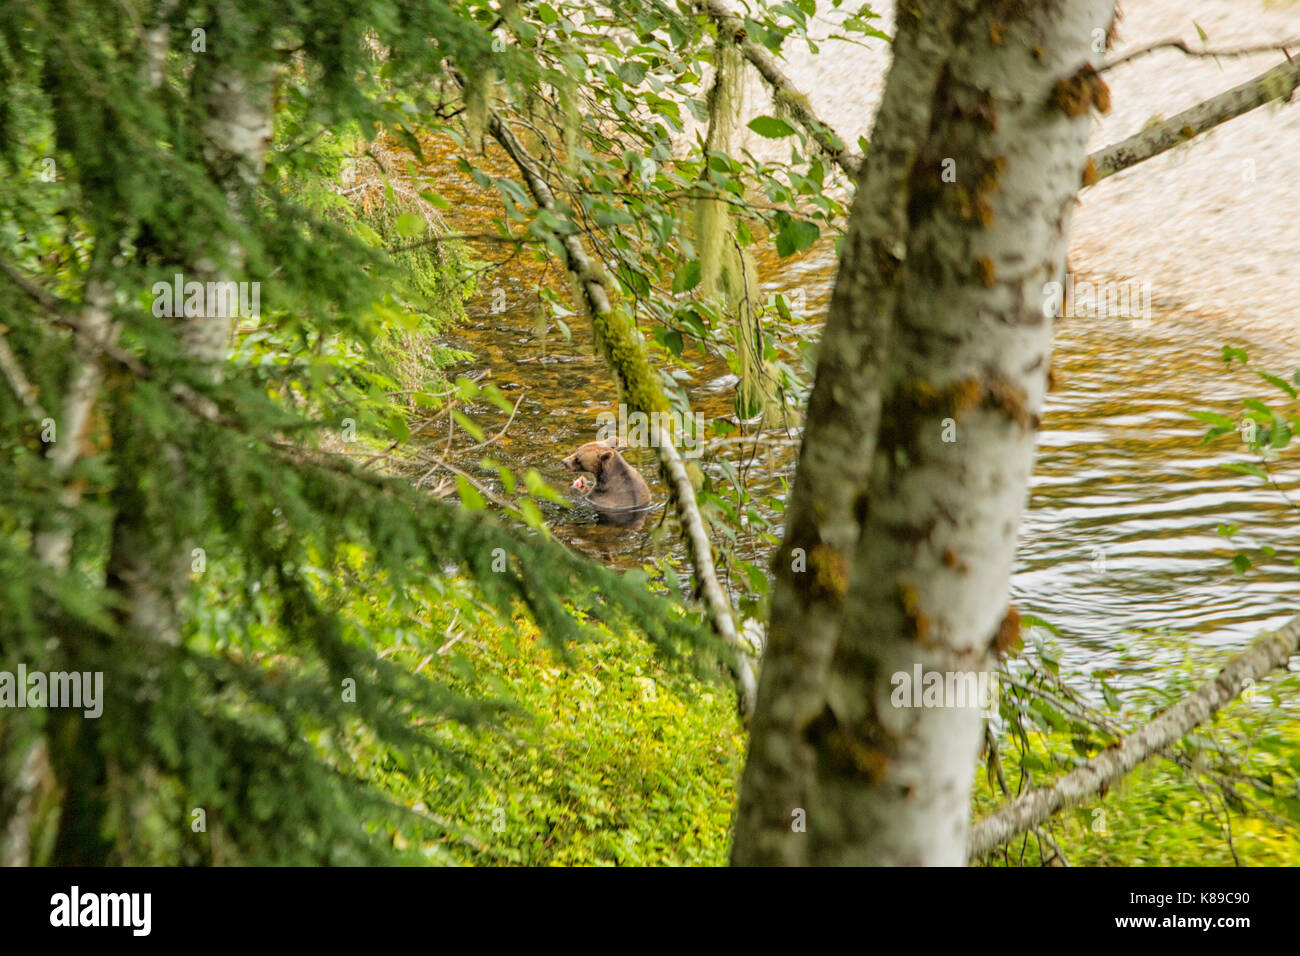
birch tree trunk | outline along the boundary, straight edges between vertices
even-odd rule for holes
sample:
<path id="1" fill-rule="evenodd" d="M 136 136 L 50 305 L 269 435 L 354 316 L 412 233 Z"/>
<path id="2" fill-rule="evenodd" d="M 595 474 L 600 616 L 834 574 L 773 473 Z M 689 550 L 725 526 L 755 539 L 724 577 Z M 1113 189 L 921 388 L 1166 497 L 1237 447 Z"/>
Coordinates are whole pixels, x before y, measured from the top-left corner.
<path id="1" fill-rule="evenodd" d="M 110 501 L 114 513 L 106 575 L 107 587 L 114 592 L 118 624 L 127 647 L 119 676 L 129 673 L 129 661 L 153 661 L 162 669 L 164 653 L 182 641 L 180 605 L 188 590 L 193 541 L 176 532 L 175 513 L 185 514 L 192 495 L 180 440 L 174 435 L 163 435 L 138 419 L 131 398 L 136 383 L 127 381 L 116 391 L 111 424 L 119 477 Z M 264 169 L 272 122 L 271 66 L 219 58 L 219 38 L 209 31 L 215 59 L 202 81 L 203 105 L 207 112 L 205 156 L 211 178 L 224 193 L 233 229 L 208 237 L 189 266 L 187 277 L 203 282 L 241 279 L 246 255 L 235 233 Z M 105 763 L 98 741 L 99 729 L 88 721 L 54 718 L 52 756 L 57 778 L 69 782 L 53 854 L 58 865 L 103 865 L 114 851 L 102 834 L 105 816 L 117 813 L 119 843 L 129 844 L 135 798 L 149 796 L 150 774 L 146 767 L 141 779 L 112 783 L 113 769 Z M 177 317 L 177 336 L 186 355 L 215 380 L 220 377 L 235 319 L 230 302 L 217 298 L 224 306 L 195 317 Z M 129 678 L 148 682 L 148 675 L 138 671 Z"/>
<path id="2" fill-rule="evenodd" d="M 867 157 L 860 171 L 827 321 L 819 346 L 815 386 L 810 399 L 782 546 L 772 563 L 775 580 L 767 641 L 737 821 L 732 861 L 739 865 L 797 865 L 807 863 L 808 842 L 802 825 L 816 751 L 803 732 L 824 707 L 823 689 L 858 531 L 856 506 L 865 489 L 880 415 L 880 379 L 891 326 L 906 232 L 907 181 L 925 137 L 933 95 L 954 42 L 953 26 L 960 11 L 974 4 L 940 0 L 920 0 L 912 8 L 900 9 L 891 68 Z"/>
<path id="3" fill-rule="evenodd" d="M 970 791 L 982 720 L 981 702 L 940 696 L 925 707 L 895 696 L 898 675 L 934 672 L 967 689 L 988 665 L 994 640 L 1019 626 L 1005 601 L 1051 352 L 1044 286 L 1063 277 L 1069 217 L 1084 165 L 1089 108 L 1107 106 L 1105 88 L 1094 72 L 1113 13 L 1113 0 L 1040 0 L 969 5 L 953 1 L 913 7 L 900 22 L 894 62 L 855 204 L 819 366 L 787 536 L 779 561 L 771 643 L 778 655 L 765 663 L 750 763 L 746 771 L 734 858 L 739 863 L 958 865 L 964 863 Z M 863 194 L 878 167 L 888 166 L 893 155 L 888 198 Z M 782 566 L 798 546 L 809 555 L 807 584 Z M 830 425 L 828 405 L 843 411 Z"/>
<path id="4" fill-rule="evenodd" d="M 167 523 L 146 513 L 147 497 L 128 481 L 115 496 L 115 519 L 108 569 L 109 585 L 122 594 L 120 606 L 127 627 L 155 642 L 173 645 L 180 641 L 177 605 L 186 588 L 192 542 L 171 540 L 162 530 Z M 270 67 L 217 60 L 208 74 L 203 104 L 207 112 L 205 156 L 213 179 L 224 190 L 232 222 L 238 224 L 263 171 L 272 128 Z M 235 320 L 230 300 L 217 297 L 218 309 L 208 309 L 202 316 L 178 318 L 177 333 L 185 353 L 215 379 L 220 377 Z M 241 243 L 228 236 L 216 236 L 191 265 L 191 277 L 203 283 L 238 280 L 246 258 Z M 137 445 L 123 451 L 134 460 L 150 460 L 149 437 L 137 434 L 128 409 L 115 423 L 115 436 Z M 180 451 L 173 443 L 163 442 L 153 452 L 165 462 L 166 472 L 183 501 L 186 480 Z M 212 40 L 214 47 L 221 42 L 219 35 Z"/>

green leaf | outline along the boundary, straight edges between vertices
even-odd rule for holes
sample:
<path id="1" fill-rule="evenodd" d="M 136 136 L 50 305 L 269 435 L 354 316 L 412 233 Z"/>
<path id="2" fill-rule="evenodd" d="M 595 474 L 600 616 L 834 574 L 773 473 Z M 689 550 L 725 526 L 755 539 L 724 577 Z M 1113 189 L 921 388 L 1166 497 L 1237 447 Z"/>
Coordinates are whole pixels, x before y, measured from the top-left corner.
<path id="1" fill-rule="evenodd" d="M 1232 558 L 1232 566 L 1235 572 L 1240 574 L 1245 572 L 1251 568 L 1252 564 L 1249 558 L 1245 554 L 1239 553 Z"/>
<path id="2" fill-rule="evenodd" d="M 597 210 L 594 217 L 597 225 L 606 228 L 616 226 L 634 224 L 637 220 L 623 209 L 602 209 Z"/>
<path id="3" fill-rule="evenodd" d="M 820 230 L 817 224 L 802 220 L 792 220 L 780 230 L 777 236 L 776 245 L 779 256 L 786 257 L 807 249 L 820 235 Z"/>
<path id="4" fill-rule="evenodd" d="M 452 415 L 458 425 L 476 441 L 480 442 L 484 440 L 484 432 L 477 424 L 461 412 L 457 410 L 453 410 Z"/>
<path id="5" fill-rule="evenodd" d="M 409 425 L 405 417 L 399 414 L 395 414 L 386 416 L 385 421 L 386 428 L 390 436 L 395 440 L 403 443 L 409 439 L 411 434 Z"/>
<path id="6" fill-rule="evenodd" d="M 1262 371 L 1257 371 L 1257 375 L 1270 384 L 1283 391 L 1293 399 L 1297 399 L 1297 391 L 1291 384 L 1276 376 Z"/>
<path id="7" fill-rule="evenodd" d="M 451 204 L 438 193 L 432 190 L 425 190 L 420 193 L 420 197 L 431 204 L 440 209 L 449 209 Z"/>
<path id="8" fill-rule="evenodd" d="M 1201 421 L 1215 425 L 1228 431 L 1235 431 L 1235 423 L 1230 419 L 1222 415 L 1206 411 L 1189 411 L 1189 416 Z"/>
<path id="9" fill-rule="evenodd" d="M 762 136 L 774 139 L 794 135 L 795 129 L 783 120 L 773 116 L 758 116 L 747 124 L 749 129 Z"/>
<path id="10" fill-rule="evenodd" d="M 698 259 L 693 259 L 685 264 L 674 276 L 672 289 L 673 293 L 677 294 L 689 291 L 697 287 L 701 279 L 701 265 Z"/>
<path id="11" fill-rule="evenodd" d="M 511 469 L 504 465 L 499 465 L 486 460 L 482 463 L 485 468 L 490 468 L 495 467 L 502 484 L 505 495 L 511 497 L 514 493 L 516 483 L 514 475 Z"/>
<path id="12" fill-rule="evenodd" d="M 457 475 L 456 480 L 459 496 L 465 508 L 472 511 L 485 509 L 486 501 L 476 488 L 467 480 L 463 476 Z"/>
<path id="13" fill-rule="evenodd" d="M 1268 476 L 1264 469 L 1258 465 L 1253 463 L 1231 463 L 1224 466 L 1230 470 L 1260 478 L 1267 480 Z"/>
<path id="14" fill-rule="evenodd" d="M 624 62 L 619 65 L 617 72 L 620 79 L 630 86 L 639 85 L 644 79 L 647 71 L 646 64 L 633 60 Z"/>
<path id="15" fill-rule="evenodd" d="M 1243 401 L 1244 406 L 1256 412 L 1265 421 L 1270 421 L 1276 416 L 1271 408 L 1259 400 L 1251 398 Z"/>
<path id="16" fill-rule="evenodd" d="M 490 384 L 481 389 L 481 394 L 489 400 L 492 404 L 505 413 L 510 413 L 514 407 L 514 403 L 508 400 L 495 385 Z"/>
<path id="17" fill-rule="evenodd" d="M 562 504 L 566 499 L 551 487 L 535 469 L 531 469 L 524 475 L 525 486 L 530 494 L 534 497 Z"/>
<path id="18" fill-rule="evenodd" d="M 792 321 L 792 317 L 784 295 L 778 293 L 774 298 L 774 302 L 777 309 L 778 313 L 783 321 L 788 323 Z"/>
<path id="19" fill-rule="evenodd" d="M 411 238 L 423 234 L 427 226 L 425 219 L 414 213 L 406 212 L 398 216 L 395 225 L 396 230 L 400 236 Z"/>
<path id="20" fill-rule="evenodd" d="M 527 525 L 535 529 L 540 529 L 544 524 L 544 519 L 540 510 L 534 502 L 528 499 L 523 499 L 518 504 L 521 516 Z"/>

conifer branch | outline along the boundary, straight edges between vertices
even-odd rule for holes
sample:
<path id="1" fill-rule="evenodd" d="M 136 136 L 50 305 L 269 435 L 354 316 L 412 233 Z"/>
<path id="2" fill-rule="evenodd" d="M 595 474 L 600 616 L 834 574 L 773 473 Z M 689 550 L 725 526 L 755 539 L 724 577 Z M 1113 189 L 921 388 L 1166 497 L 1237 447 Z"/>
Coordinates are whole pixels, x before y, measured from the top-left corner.
<path id="1" fill-rule="evenodd" d="M 53 324 L 71 330 L 81 344 L 106 357 L 139 379 L 153 382 L 159 379 L 157 372 L 135 356 L 97 334 L 88 324 L 73 316 L 70 305 L 37 285 L 9 263 L 0 259 L 0 272 L 41 306 Z M 184 408 L 209 423 L 232 427 L 239 427 L 234 420 L 222 415 L 213 401 L 184 383 L 175 382 L 169 387 L 173 398 Z"/>

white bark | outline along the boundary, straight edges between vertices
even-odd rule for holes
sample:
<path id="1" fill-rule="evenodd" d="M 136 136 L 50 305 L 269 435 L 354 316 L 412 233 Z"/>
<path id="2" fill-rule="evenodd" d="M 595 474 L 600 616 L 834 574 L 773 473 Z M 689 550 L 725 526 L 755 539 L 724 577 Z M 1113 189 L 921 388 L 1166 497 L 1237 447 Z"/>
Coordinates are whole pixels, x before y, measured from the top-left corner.
<path id="1" fill-rule="evenodd" d="M 900 286 L 907 228 L 908 180 L 930 127 L 930 111 L 944 66 L 955 45 L 954 28 L 964 10 L 949 0 L 925 0 L 899 22 L 892 64 L 872 139 L 873 145 L 858 181 L 827 321 L 818 348 L 816 381 L 809 403 L 782 547 L 773 561 L 774 580 L 768 638 L 737 820 L 733 860 L 738 865 L 800 865 L 810 862 L 809 836 L 791 825 L 807 809 L 818 748 L 807 732 L 825 706 L 825 681 L 838 630 L 848 575 L 859 532 L 857 510 L 866 486 L 880 421 L 881 383 Z"/>
<path id="2" fill-rule="evenodd" d="M 230 217 L 237 224 L 244 222 L 244 202 L 256 188 L 265 169 L 266 153 L 272 138 L 272 122 L 270 68 L 264 65 L 250 76 L 246 63 L 241 70 L 232 63 L 217 63 L 210 78 L 204 101 L 209 115 L 203 129 L 209 141 L 205 149 L 206 159 L 226 193 Z M 233 327 L 232 301 L 222 301 L 216 313 L 182 321 L 179 337 L 192 358 L 211 364 L 214 374 L 219 374 L 220 364 L 225 360 Z M 247 257 L 241 243 L 231 238 L 212 256 L 200 256 L 194 267 L 200 281 L 248 280 L 239 274 Z"/>
<path id="3" fill-rule="evenodd" d="M 1139 132 L 1117 143 L 1102 148 L 1090 156 L 1096 174 L 1089 185 L 1179 145 L 1225 122 L 1270 102 L 1288 101 L 1300 85 L 1300 59 L 1282 64 L 1252 79 Z"/>
<path id="4" fill-rule="evenodd" d="M 78 364 L 61 403 L 63 419 L 56 423 L 58 436 L 48 453 L 59 488 L 58 494 L 60 506 L 65 509 L 75 507 L 80 499 L 80 489 L 63 481 L 87 449 L 87 433 L 102 383 L 99 350 L 79 337 L 73 348 Z M 110 309 L 113 303 L 114 290 L 110 282 L 91 277 L 84 290 L 84 302 L 79 321 L 93 339 L 114 344 L 121 328 L 112 321 Z M 147 53 L 145 80 L 151 88 L 158 88 L 164 80 L 169 32 L 164 22 L 176 6 L 176 0 L 163 0 L 156 12 L 158 24 L 144 32 L 143 39 Z M 34 543 L 35 554 L 42 563 L 57 570 L 67 570 L 71 556 L 71 533 L 60 518 L 54 517 L 52 524 L 37 532 Z"/>
<path id="5" fill-rule="evenodd" d="M 204 88 L 203 103 L 207 111 L 205 157 L 211 178 L 225 191 L 229 217 L 236 226 L 244 221 L 245 206 L 261 179 L 272 132 L 270 66 L 222 61 L 213 64 Z M 150 521 L 133 507 L 117 508 L 107 571 L 109 586 L 121 593 L 121 611 L 126 626 L 147 640 L 175 646 L 181 638 L 177 604 L 186 590 L 191 541 L 167 540 Z M 202 316 L 178 319 L 177 335 L 186 354 L 206 368 L 212 379 L 220 379 L 232 331 L 233 303 L 224 301 L 220 309 Z M 246 255 L 237 237 L 226 232 L 219 235 L 220 246 L 196 257 L 192 267 L 200 282 L 238 280 Z M 176 445 L 168 444 L 157 450 L 179 489 L 187 486 L 182 456 Z M 135 503 L 135 491 L 129 487 L 120 489 L 117 503 Z M 206 417 L 213 417 L 215 408 L 208 408 Z"/>
<path id="6" fill-rule="evenodd" d="M 945 675 L 987 671 L 992 643 L 1004 618 L 1019 518 L 1024 506 L 1037 423 L 1050 362 L 1052 324 L 1044 315 L 1044 285 L 1063 275 L 1068 223 L 1086 154 L 1087 112 L 1069 117 L 1052 105 L 1057 82 L 1082 76 L 1093 29 L 1110 24 L 1111 0 L 1071 0 L 994 14 L 982 10 L 963 21 L 936 103 L 929 140 L 911 179 L 910 225 L 880 430 L 846 608 L 827 685 L 825 710 L 808 729 L 819 755 L 808 811 L 812 862 L 822 864 L 959 865 L 965 862 L 972 776 L 981 734 L 980 706 L 893 706 L 893 675 L 913 673 L 914 664 Z M 955 161 L 956 182 L 941 180 L 945 161 Z"/>
<path id="7" fill-rule="evenodd" d="M 656 425 L 657 446 L 664 469 L 673 485 L 675 498 L 679 503 L 683 523 L 711 619 L 721 638 L 734 650 L 739 701 L 742 714 L 749 716 L 753 714 L 757 698 L 757 681 L 748 645 L 739 637 L 735 628 L 731 605 L 717 578 L 709 535 L 695 500 L 694 489 L 684 464 L 673 443 L 672 436 L 663 434 Z"/>
<path id="8" fill-rule="evenodd" d="M 53 466 L 54 478 L 59 484 L 58 496 L 60 508 L 75 508 L 81 497 L 80 488 L 65 481 L 68 473 L 86 451 L 90 421 L 102 384 L 102 371 L 98 351 L 79 338 L 73 347 L 77 365 L 62 402 L 63 417 L 56 425 L 56 440 L 49 448 L 48 457 Z M 113 298 L 113 287 L 106 282 L 93 279 L 86 284 L 80 322 L 93 338 L 113 342 L 120 330 L 112 320 L 110 309 Z M 71 532 L 60 514 L 50 515 L 49 524 L 35 535 L 34 548 L 39 560 L 51 568 L 62 571 L 69 567 L 71 547 Z"/>

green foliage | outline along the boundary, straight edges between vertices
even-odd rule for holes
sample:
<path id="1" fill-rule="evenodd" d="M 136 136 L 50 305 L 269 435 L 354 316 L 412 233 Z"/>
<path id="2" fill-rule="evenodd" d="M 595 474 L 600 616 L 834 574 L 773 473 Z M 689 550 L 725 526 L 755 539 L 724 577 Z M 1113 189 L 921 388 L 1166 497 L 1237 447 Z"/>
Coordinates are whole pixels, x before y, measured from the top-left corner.
<path id="1" fill-rule="evenodd" d="M 1187 414 L 1209 426 L 1202 439 L 1203 445 L 1219 439 L 1236 438 L 1253 459 L 1224 463 L 1226 469 L 1257 479 L 1294 508 L 1300 509 L 1300 502 L 1296 502 L 1277 480 L 1276 472 L 1290 463 L 1287 454 L 1300 427 L 1300 406 L 1297 389 L 1300 384 L 1300 370 L 1294 371 L 1290 380 L 1252 366 L 1247 351 L 1239 347 L 1224 346 L 1222 352 L 1225 370 L 1237 368 L 1254 373 L 1255 378 L 1271 386 L 1267 399 L 1251 397 L 1243 400 L 1241 412 L 1235 420 L 1214 412 L 1195 410 Z M 1240 548 L 1229 561 L 1236 574 L 1244 574 L 1257 565 L 1280 561 L 1300 567 L 1300 554 L 1279 556 L 1274 547 Z M 1234 525 L 1221 525 L 1217 531 L 1226 538 L 1234 538 L 1240 529 Z"/>
<path id="2" fill-rule="evenodd" d="M 382 748 L 359 746 L 368 774 L 392 793 L 397 801 L 438 816 L 446 824 L 436 842 L 420 844 L 418 832 L 397 824 L 390 829 L 395 843 L 421 858 L 445 856 L 474 864 L 583 865 L 725 864 L 743 750 L 733 692 L 718 677 L 706 682 L 679 668 L 667 669 L 648 643 L 628 635 L 609 635 L 572 646 L 563 661 L 544 645 L 533 628 L 501 629 L 461 599 L 445 598 L 426 607 L 433 643 L 421 633 L 401 643 L 393 660 L 472 698 L 486 687 L 512 707 L 507 718 L 481 728 L 443 722 L 435 732 L 445 751 L 435 761 L 409 762 Z"/>
<path id="3" fill-rule="evenodd" d="M 419 154 L 414 128 L 441 115 L 446 59 L 467 71 L 490 72 L 519 99 L 539 81 L 531 52 L 492 49 L 493 7 L 472 3 L 239 3 L 161 8 L 75 2 L 28 5 L 0 16 L 0 164 L 0 303 L 6 314 L 5 344 L 34 387 L 40 410 L 7 379 L 0 391 L 0 578 L 0 657 L 36 669 L 104 672 L 104 718 L 41 711 L 0 714 L 4 779 L 0 815 L 7 819 L 19 800 L 9 783 L 43 738 L 62 797 L 29 820 L 37 863 L 356 863 L 390 858 L 391 844 L 374 838 L 381 821 L 404 816 L 358 769 L 353 741 L 368 738 L 411 766 L 438 760 L 448 747 L 423 721 L 473 722 L 502 713 L 487 685 L 418 678 L 388 659 L 393 630 L 416 632 L 427 606 L 408 595 L 463 575 L 476 606 L 510 619 L 524 613 L 553 647 L 584 637 L 596 623 L 643 634 L 666 655 L 716 651 L 698 617 L 652 593 L 643 577 L 617 574 L 574 556 L 535 530 L 435 499 L 320 448 L 375 449 L 410 436 L 412 407 L 446 401 L 438 368 L 452 353 L 432 347 L 416 369 L 393 360 L 412 334 L 430 341 L 458 314 L 467 276 L 454 246 L 420 240 L 438 236 L 432 198 L 398 195 L 415 177 L 381 168 L 380 199 L 357 204 L 339 187 L 341 167 L 381 130 Z M 216 375 L 187 344 L 185 321 L 150 309 L 153 283 L 205 269 L 262 285 L 261 313 Z M 214 109 L 265 105 L 275 126 L 266 171 L 213 134 Z M 71 430 L 73 384 L 90 373 L 97 399 L 83 434 Z M 383 580 L 383 616 L 358 603 L 360 554 L 369 580 Z M 70 561 L 41 557 L 40 541 L 68 532 Z M 86 334 L 87 299 L 103 300 L 109 322 Z M 152 62 L 146 29 L 161 30 L 163 58 Z M 83 442 L 66 473 L 54 451 Z M 190 45 L 192 24 L 204 23 L 206 49 Z M 207 814 L 207 830 L 192 827 L 194 810 Z"/>
<path id="4" fill-rule="evenodd" d="M 1055 816 L 1043 828 L 1072 865 L 1135 866 L 1296 865 L 1300 860 L 1300 717 L 1295 708 L 1300 675 L 1281 672 L 1260 683 L 1162 755 L 1147 761 L 1108 792 Z M 1139 648 L 1115 648 L 1118 665 L 1075 676 L 1062 673 L 1053 642 L 1042 635 L 1046 622 L 1026 618 L 1032 639 L 1021 656 L 1007 662 L 1002 676 L 996 754 L 985 752 L 983 773 L 977 774 L 974 801 L 976 818 L 1028 788 L 1048 784 L 1147 722 L 1153 713 L 1185 697 L 1223 665 L 1221 652 L 1184 651 L 1181 667 L 1152 676 L 1147 653 Z M 1055 852 L 1048 841 L 1032 833 L 999 849 L 986 862 L 992 865 L 1039 865 L 1052 862 Z M 1160 638 L 1185 647 L 1186 637 L 1169 633 Z"/>

